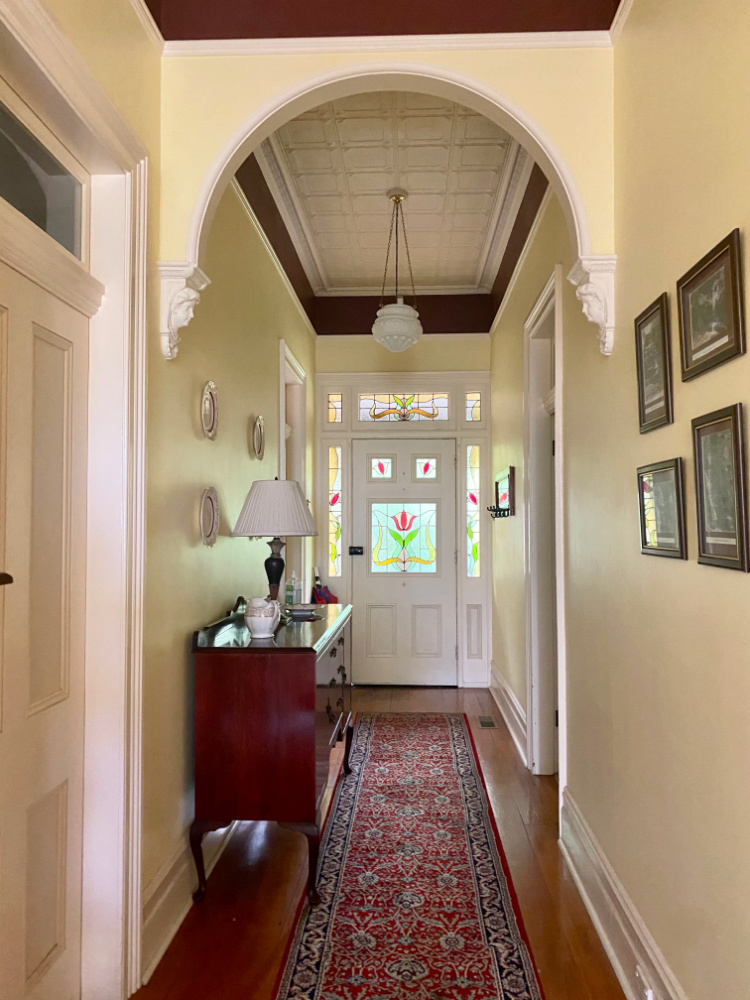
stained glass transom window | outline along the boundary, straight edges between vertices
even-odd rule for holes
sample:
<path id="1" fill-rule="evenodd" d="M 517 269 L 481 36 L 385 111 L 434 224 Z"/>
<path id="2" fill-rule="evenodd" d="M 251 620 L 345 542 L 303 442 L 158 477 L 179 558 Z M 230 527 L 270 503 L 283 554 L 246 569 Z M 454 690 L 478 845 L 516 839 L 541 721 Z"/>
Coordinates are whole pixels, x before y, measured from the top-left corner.
<path id="1" fill-rule="evenodd" d="M 467 448 L 466 467 L 466 514 L 467 536 L 467 576 L 477 578 L 480 574 L 480 456 L 480 446 L 470 444 Z"/>
<path id="2" fill-rule="evenodd" d="M 481 392 L 467 392 L 465 397 L 466 405 L 465 420 L 473 422 L 481 420 Z"/>
<path id="3" fill-rule="evenodd" d="M 371 457 L 371 479 L 375 480 L 380 479 L 390 480 L 392 477 L 392 459 L 389 457 Z"/>
<path id="4" fill-rule="evenodd" d="M 437 476 L 437 459 L 434 457 L 417 457 L 415 460 L 415 478 L 418 480 L 435 480 Z"/>
<path id="5" fill-rule="evenodd" d="M 329 513 L 329 548 L 328 571 L 329 577 L 341 577 L 342 513 L 342 475 L 341 462 L 342 450 L 340 446 L 330 446 L 328 450 L 329 454 L 329 489 L 328 493 Z"/>
<path id="6" fill-rule="evenodd" d="M 381 393 L 359 394 L 359 420 L 366 422 L 445 421 L 449 419 L 449 393 L 424 392 L 420 393 L 398 395 L 389 393 Z"/>
<path id="7" fill-rule="evenodd" d="M 340 394 L 328 393 L 328 415 L 327 417 L 328 423 L 342 423 L 342 395 Z"/>
<path id="8" fill-rule="evenodd" d="M 376 573 L 422 573 L 434 574 L 437 570 L 436 540 L 437 536 L 437 503 L 404 503 L 400 501 L 392 503 L 371 503 L 371 572 Z"/>

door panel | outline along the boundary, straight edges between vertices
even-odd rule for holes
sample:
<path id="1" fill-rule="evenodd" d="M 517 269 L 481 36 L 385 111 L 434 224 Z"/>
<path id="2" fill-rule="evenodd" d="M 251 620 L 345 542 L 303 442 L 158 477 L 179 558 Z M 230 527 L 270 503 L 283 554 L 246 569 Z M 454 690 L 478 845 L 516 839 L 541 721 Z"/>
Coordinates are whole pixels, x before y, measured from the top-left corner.
<path id="1" fill-rule="evenodd" d="M 0 588 L 4 608 L 2 640 L 0 767 L 0 999 L 69 1000 L 80 995 L 80 954 L 83 764 L 88 322 L 84 317 L 8 267 L 0 263 L 0 326 L 7 350 L 3 349 L 0 414 L 3 429 L 0 498 L 4 524 L 1 568 L 14 576 L 13 584 Z"/>
<path id="2" fill-rule="evenodd" d="M 455 445 L 454 441 L 370 439 L 353 442 L 353 544 L 363 546 L 364 556 L 352 558 L 353 600 L 357 609 L 354 624 L 353 682 L 360 684 L 449 685 L 457 684 L 456 633 Z"/>

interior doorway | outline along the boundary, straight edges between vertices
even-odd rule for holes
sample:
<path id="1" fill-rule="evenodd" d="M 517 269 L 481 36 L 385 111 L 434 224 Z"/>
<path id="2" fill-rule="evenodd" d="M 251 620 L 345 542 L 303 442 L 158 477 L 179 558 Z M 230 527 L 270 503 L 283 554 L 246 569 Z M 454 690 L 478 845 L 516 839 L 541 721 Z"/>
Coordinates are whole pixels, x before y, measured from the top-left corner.
<path id="1" fill-rule="evenodd" d="M 306 423 L 307 401 L 306 373 L 283 339 L 280 343 L 280 385 L 279 390 L 280 416 L 279 478 L 298 481 L 307 494 L 306 457 Z M 286 542 L 284 558 L 288 577 L 294 570 L 302 586 L 302 602 L 309 600 L 311 585 L 307 556 L 307 539 L 291 536 Z"/>
<path id="2" fill-rule="evenodd" d="M 553 774 L 558 772 L 560 757 L 558 723 L 559 715 L 558 580 L 558 535 L 561 530 L 558 513 L 558 479 L 556 467 L 559 460 L 557 433 L 559 346 L 559 307 L 556 301 L 556 280 L 552 275 L 525 324 L 524 343 L 525 390 L 524 399 L 524 484 L 526 575 L 527 718 L 527 763 L 534 774 Z"/>
<path id="3" fill-rule="evenodd" d="M 453 686 L 457 684 L 456 580 L 457 564 L 455 498 L 456 445 L 454 440 L 390 439 L 361 439 L 353 443 L 353 515 L 352 538 L 355 548 L 363 551 L 352 559 L 353 598 L 357 608 L 353 629 L 352 679 L 355 684 Z"/>

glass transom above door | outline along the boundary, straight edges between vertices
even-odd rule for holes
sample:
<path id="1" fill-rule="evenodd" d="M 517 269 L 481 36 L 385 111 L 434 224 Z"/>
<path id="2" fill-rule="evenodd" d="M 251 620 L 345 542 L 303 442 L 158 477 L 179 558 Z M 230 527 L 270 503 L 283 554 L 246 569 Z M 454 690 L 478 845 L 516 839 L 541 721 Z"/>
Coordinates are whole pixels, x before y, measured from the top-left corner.
<path id="1" fill-rule="evenodd" d="M 435 574 L 437 570 L 437 559 L 436 540 L 438 536 L 438 506 L 436 502 L 405 503 L 401 500 L 393 502 L 370 502 L 371 545 L 370 568 L 372 573 L 406 573 Z"/>

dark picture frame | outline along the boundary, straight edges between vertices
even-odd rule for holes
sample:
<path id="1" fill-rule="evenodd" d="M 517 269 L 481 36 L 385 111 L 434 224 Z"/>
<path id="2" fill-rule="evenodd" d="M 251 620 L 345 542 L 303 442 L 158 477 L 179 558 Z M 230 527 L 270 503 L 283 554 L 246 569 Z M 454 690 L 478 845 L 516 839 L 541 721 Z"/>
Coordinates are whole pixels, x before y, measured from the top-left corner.
<path id="1" fill-rule="evenodd" d="M 695 418 L 692 422 L 698 531 L 698 562 L 747 572 L 749 567 L 748 536 L 748 522 L 745 451 L 742 403 L 736 404 Z"/>
<path id="2" fill-rule="evenodd" d="M 683 461 L 680 457 L 650 464 L 637 469 L 641 552 L 646 555 L 656 555 L 670 558 L 687 559 L 687 550 Z"/>
<path id="3" fill-rule="evenodd" d="M 677 290 L 679 314 L 682 380 L 687 381 L 736 357 L 745 353 L 744 302 L 739 229 L 735 229 L 706 255 L 677 282 Z"/>
<path id="4" fill-rule="evenodd" d="M 670 320 L 668 295 L 666 291 L 635 319 L 635 330 L 639 409 L 639 427 L 642 434 L 673 422 L 673 411 Z"/>
<path id="5" fill-rule="evenodd" d="M 504 512 L 501 516 L 515 516 L 515 467 L 509 466 L 498 473 L 495 483 L 495 508 Z"/>

